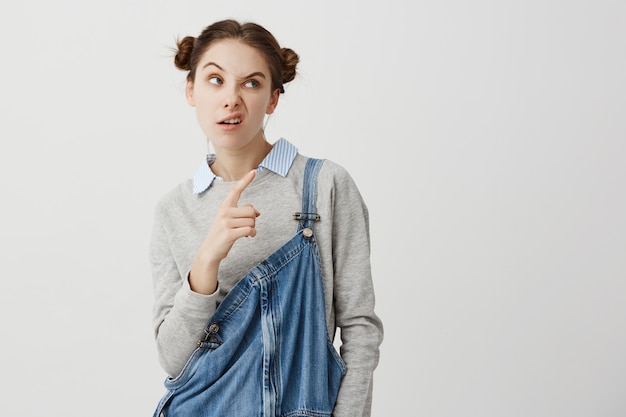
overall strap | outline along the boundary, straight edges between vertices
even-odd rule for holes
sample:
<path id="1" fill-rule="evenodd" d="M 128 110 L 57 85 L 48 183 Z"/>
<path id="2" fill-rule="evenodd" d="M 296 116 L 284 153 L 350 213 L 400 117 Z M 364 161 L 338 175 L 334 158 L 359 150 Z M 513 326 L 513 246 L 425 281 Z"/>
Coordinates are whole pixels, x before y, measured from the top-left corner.
<path id="1" fill-rule="evenodd" d="M 317 183 L 318 175 L 324 161 L 325 160 L 309 158 L 306 163 L 303 180 L 302 205 L 302 211 L 294 214 L 294 219 L 299 221 L 299 230 L 308 229 L 312 232 L 314 222 L 320 220 L 320 216 L 316 213 Z M 308 236 L 305 230 L 305 237 L 310 237 L 311 235 Z"/>

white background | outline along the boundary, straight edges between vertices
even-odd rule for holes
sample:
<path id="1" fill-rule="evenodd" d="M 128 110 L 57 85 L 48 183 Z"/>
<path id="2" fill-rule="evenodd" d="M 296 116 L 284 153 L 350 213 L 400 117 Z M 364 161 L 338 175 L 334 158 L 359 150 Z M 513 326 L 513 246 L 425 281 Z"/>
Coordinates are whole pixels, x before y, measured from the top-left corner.
<path id="1" fill-rule="evenodd" d="M 227 17 L 260 22 L 301 56 L 300 75 L 290 84 L 266 130 L 271 142 L 282 136 L 294 142 L 305 155 L 331 159 L 350 170 L 371 210 L 372 258 L 378 312 L 385 324 L 386 335 L 376 376 L 373 416 L 624 416 L 626 412 L 626 33 L 626 4 L 621 0 L 362 2 L 353 1 L 277 2 L 152 1 L 4 0 L 0 6 L 0 191 L 0 236 L 2 284 L 0 291 L 0 415 L 10 417 L 150 416 L 164 390 L 151 330 L 152 289 L 147 253 L 154 204 L 168 189 L 192 176 L 207 147 L 193 113 L 184 100 L 184 74 L 174 69 L 171 50 L 177 36 L 196 35 L 209 23 Z"/>

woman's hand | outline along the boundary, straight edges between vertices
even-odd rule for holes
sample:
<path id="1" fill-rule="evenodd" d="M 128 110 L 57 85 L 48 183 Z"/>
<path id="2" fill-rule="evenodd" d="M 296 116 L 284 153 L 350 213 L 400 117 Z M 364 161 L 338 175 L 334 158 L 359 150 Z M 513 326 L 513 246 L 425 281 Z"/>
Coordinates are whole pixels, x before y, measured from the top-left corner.
<path id="1" fill-rule="evenodd" d="M 217 275 L 220 262 L 227 256 L 235 241 L 242 237 L 252 237 L 256 236 L 255 219 L 261 214 L 250 204 L 239 207 L 238 202 L 242 193 L 255 177 L 254 169 L 247 174 L 233 186 L 230 192 L 220 205 L 212 225 L 198 251 L 189 275 L 189 283 L 192 291 L 207 295 L 214 293 L 217 287 Z"/>

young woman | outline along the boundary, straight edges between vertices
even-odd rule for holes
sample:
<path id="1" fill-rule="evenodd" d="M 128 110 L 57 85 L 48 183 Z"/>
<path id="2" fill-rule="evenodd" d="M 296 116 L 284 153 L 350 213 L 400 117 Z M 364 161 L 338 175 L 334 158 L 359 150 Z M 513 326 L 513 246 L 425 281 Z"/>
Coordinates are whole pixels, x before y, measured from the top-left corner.
<path id="1" fill-rule="evenodd" d="M 370 416 L 373 378 L 383 334 L 381 322 L 374 312 L 374 294 L 370 270 L 368 212 L 355 183 L 344 169 L 331 161 L 308 158 L 298 153 L 297 148 L 283 138 L 270 145 L 263 134 L 264 117 L 275 111 L 284 85 L 294 79 L 299 58 L 293 50 L 280 47 L 274 37 L 260 25 L 226 20 L 209 25 L 198 38 L 186 37 L 178 43 L 175 66 L 188 72 L 186 90 L 187 102 L 196 109 L 199 124 L 216 151 L 204 159 L 193 180 L 186 181 L 166 194 L 157 206 L 150 251 L 155 293 L 154 326 L 160 363 L 169 376 L 164 383 L 167 389 L 155 412 L 155 416 L 232 416 L 236 417 L 273 416 Z M 337 328 L 341 328 L 341 355 L 337 353 L 332 344 Z"/>

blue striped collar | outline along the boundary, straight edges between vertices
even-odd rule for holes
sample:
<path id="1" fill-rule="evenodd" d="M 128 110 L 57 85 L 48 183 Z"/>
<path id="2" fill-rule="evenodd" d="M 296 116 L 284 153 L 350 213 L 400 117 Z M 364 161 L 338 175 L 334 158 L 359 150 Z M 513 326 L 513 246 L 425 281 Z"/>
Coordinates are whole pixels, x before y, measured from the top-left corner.
<path id="1" fill-rule="evenodd" d="M 286 176 L 296 156 L 298 150 L 295 146 L 285 139 L 281 138 L 274 144 L 272 149 L 260 164 L 257 169 L 257 173 L 265 169 L 267 169 L 283 177 Z M 223 179 L 213 173 L 210 166 L 216 159 L 216 154 L 208 154 L 202 162 L 195 175 L 193 181 L 193 194 L 199 194 L 205 191 L 210 187 L 214 180 L 223 181 Z"/>

